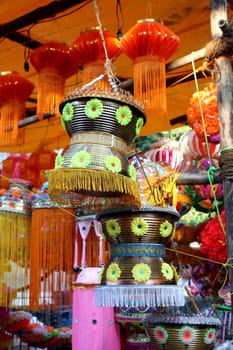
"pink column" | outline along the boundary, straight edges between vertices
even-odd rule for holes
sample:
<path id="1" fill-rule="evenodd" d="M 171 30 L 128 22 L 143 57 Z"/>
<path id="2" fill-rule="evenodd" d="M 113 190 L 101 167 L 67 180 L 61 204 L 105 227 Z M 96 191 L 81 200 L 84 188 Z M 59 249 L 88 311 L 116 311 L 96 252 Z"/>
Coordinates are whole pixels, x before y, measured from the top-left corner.
<path id="1" fill-rule="evenodd" d="M 121 350 L 120 339 L 120 333 L 118 324 L 116 324 L 114 314 L 114 307 L 97 307 L 95 304 L 95 285 L 80 285 L 75 284 L 73 292 L 73 310 L 72 333 L 72 350 L 110 350 Z"/>

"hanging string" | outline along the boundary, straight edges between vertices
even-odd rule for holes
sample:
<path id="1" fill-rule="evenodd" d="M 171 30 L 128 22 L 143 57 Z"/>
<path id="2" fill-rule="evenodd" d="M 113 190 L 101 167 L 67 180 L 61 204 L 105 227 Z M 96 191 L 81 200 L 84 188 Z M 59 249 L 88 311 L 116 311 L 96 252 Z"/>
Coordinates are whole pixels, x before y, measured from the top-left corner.
<path id="1" fill-rule="evenodd" d="M 214 201 L 219 222 L 223 232 L 226 234 L 226 232 L 220 216 L 220 212 L 216 195 L 214 187 L 214 179 L 213 172 L 219 170 L 211 166 L 211 156 L 206 129 L 202 104 L 198 82 L 196 68 L 195 69 L 195 64 L 193 52 L 192 53 L 191 57 L 192 57 L 191 63 L 192 61 L 192 66 L 195 84 L 196 91 L 198 96 L 198 101 L 200 112 L 202 123 L 204 135 L 204 138 L 206 146 L 208 158 L 210 166 L 208 170 L 208 177 L 211 188 L 212 194 L 213 192 Z"/>
<path id="2" fill-rule="evenodd" d="M 124 24 L 124 18 L 121 4 L 121 0 L 117 0 L 116 5 L 116 10 L 117 26 L 118 30 L 117 31 L 117 38 L 119 39 L 121 38 L 123 34 L 122 35 L 122 31 Z M 120 19 L 119 17 L 121 17 L 121 26 L 120 23 Z M 119 15 L 120 13 L 120 16 Z"/>

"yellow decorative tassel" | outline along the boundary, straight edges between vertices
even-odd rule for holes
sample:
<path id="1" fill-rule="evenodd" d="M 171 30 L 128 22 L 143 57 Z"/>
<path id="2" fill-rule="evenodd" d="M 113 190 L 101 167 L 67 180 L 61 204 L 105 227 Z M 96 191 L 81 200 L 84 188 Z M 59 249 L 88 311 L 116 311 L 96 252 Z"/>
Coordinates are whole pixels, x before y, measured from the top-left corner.
<path id="1" fill-rule="evenodd" d="M 0 212 L 0 233 L 1 231 L 0 250 L 0 306 L 5 307 L 24 308 L 28 308 L 28 300 L 25 296 L 29 289 L 29 270 L 30 238 L 31 218 L 32 217 L 11 212 Z"/>

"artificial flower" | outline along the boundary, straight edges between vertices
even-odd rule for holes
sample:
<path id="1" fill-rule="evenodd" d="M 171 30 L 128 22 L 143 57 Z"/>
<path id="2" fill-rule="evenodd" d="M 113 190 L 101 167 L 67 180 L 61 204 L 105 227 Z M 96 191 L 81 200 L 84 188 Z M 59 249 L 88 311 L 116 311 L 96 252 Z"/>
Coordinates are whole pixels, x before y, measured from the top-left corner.
<path id="1" fill-rule="evenodd" d="M 55 169 L 60 168 L 62 168 L 64 164 L 64 158 L 61 154 L 57 154 L 56 158 L 55 159 Z"/>
<path id="2" fill-rule="evenodd" d="M 21 197 L 22 193 L 22 191 L 20 190 L 13 190 L 12 193 L 12 197 L 19 197 L 17 198 Z"/>
<path id="3" fill-rule="evenodd" d="M 88 164 L 89 166 L 91 159 L 91 154 L 85 151 L 78 151 L 71 159 L 71 167 L 84 168 L 88 167 Z"/>
<path id="4" fill-rule="evenodd" d="M 118 222 L 114 219 L 111 219 L 106 222 L 106 229 L 109 235 L 109 236 L 113 237 L 117 237 L 121 232 L 121 228 Z"/>
<path id="5" fill-rule="evenodd" d="M 121 275 L 121 270 L 118 264 L 116 263 L 111 263 L 108 267 L 106 273 L 106 277 L 107 281 L 112 282 L 117 282 L 118 278 L 119 279 Z"/>
<path id="6" fill-rule="evenodd" d="M 139 117 L 136 123 L 136 126 L 135 131 L 137 137 L 140 133 L 141 131 L 142 126 L 143 128 L 144 122 L 143 118 L 140 117 L 140 119 Z"/>
<path id="7" fill-rule="evenodd" d="M 216 216 L 207 222 L 200 234 L 200 241 L 201 245 L 200 247 L 201 251 L 208 259 L 220 262 L 225 263 L 227 259 L 226 239 L 226 235 L 224 231 L 226 227 L 225 211 L 223 209 L 220 214 L 220 218 Z M 223 224 L 220 224 L 219 218 Z"/>
<path id="8" fill-rule="evenodd" d="M 174 273 L 172 267 L 167 263 L 162 263 L 161 268 L 161 272 L 164 277 L 168 280 L 172 280 L 174 275 Z"/>
<path id="9" fill-rule="evenodd" d="M 74 115 L 74 108 L 72 104 L 70 103 L 66 103 L 66 104 L 63 109 L 62 112 L 62 119 L 65 121 L 71 121 L 73 119 Z"/>
<path id="10" fill-rule="evenodd" d="M 154 333 L 156 341 L 160 344 L 166 344 L 168 339 L 168 333 L 166 329 L 164 327 L 160 326 L 156 326 L 154 329 Z"/>
<path id="11" fill-rule="evenodd" d="M 213 328 L 209 328 L 206 332 L 204 336 L 204 340 L 205 344 L 210 344 L 214 342 L 215 342 L 216 338 L 216 330 Z"/>
<path id="12" fill-rule="evenodd" d="M 180 329 L 179 334 L 179 339 L 183 344 L 188 345 L 192 343 L 194 341 L 195 337 L 195 329 L 189 326 L 184 326 Z"/>
<path id="13" fill-rule="evenodd" d="M 88 118 L 93 119 L 97 119 L 102 114 L 103 110 L 103 105 L 102 101 L 96 98 L 93 98 L 88 101 L 85 106 L 85 113 Z"/>
<path id="14" fill-rule="evenodd" d="M 108 170 L 114 173 L 118 173 L 121 172 L 122 168 L 120 159 L 118 157 L 111 155 L 110 155 L 106 157 L 105 162 L 105 166 L 107 169 Z"/>
<path id="15" fill-rule="evenodd" d="M 159 229 L 160 235 L 165 238 L 170 236 L 172 234 L 173 230 L 173 225 L 167 220 L 166 220 L 160 225 Z"/>
<path id="16" fill-rule="evenodd" d="M 60 119 L 61 125 L 64 131 L 66 131 L 66 128 L 64 120 L 62 116 L 61 117 Z"/>
<path id="17" fill-rule="evenodd" d="M 137 173 L 136 169 L 133 165 L 129 165 L 128 168 L 128 174 L 132 180 L 136 181 L 137 179 Z"/>
<path id="18" fill-rule="evenodd" d="M 132 119 L 132 113 L 129 107 L 127 106 L 121 106 L 116 110 L 116 114 L 115 117 L 117 121 L 120 125 L 125 126 L 129 124 Z"/>
<path id="19" fill-rule="evenodd" d="M 151 269 L 149 265 L 144 263 L 139 263 L 134 266 L 132 270 L 132 275 L 135 281 L 142 283 L 146 282 L 150 279 L 151 273 Z"/>
<path id="20" fill-rule="evenodd" d="M 148 229 L 148 223 L 141 217 L 137 217 L 133 219 L 131 223 L 131 229 L 133 233 L 137 236 L 143 236 L 147 233 Z"/>

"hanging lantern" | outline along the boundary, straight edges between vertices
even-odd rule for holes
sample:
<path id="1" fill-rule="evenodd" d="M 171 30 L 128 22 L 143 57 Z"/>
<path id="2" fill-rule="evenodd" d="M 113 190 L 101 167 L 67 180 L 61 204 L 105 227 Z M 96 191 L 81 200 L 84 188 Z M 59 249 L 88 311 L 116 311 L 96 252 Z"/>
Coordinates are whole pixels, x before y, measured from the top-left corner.
<path id="1" fill-rule="evenodd" d="M 104 48 L 102 39 L 99 27 L 90 28 L 80 33 L 80 35 L 74 42 L 71 46 L 71 52 L 73 52 L 75 58 L 79 65 L 82 69 L 82 84 L 84 85 L 89 83 L 96 78 L 101 75 L 105 73 L 105 69 L 106 55 Z M 120 55 L 119 41 L 114 35 L 107 31 L 108 30 L 103 29 L 103 34 L 105 42 L 108 57 L 112 62 Z M 95 84 L 95 86 L 98 86 L 102 88 L 109 87 L 109 83 L 106 77 Z"/>
<path id="2" fill-rule="evenodd" d="M 31 227 L 32 236 L 30 248 L 30 308 L 37 311 L 47 309 L 54 310 L 63 305 L 72 305 L 72 295 L 71 291 L 72 285 L 73 263 L 72 255 L 74 242 L 75 216 L 73 209 L 66 207 L 59 207 L 56 203 L 51 201 L 47 192 L 48 184 L 44 183 L 42 187 L 32 198 L 32 223 Z"/>
<path id="3" fill-rule="evenodd" d="M 0 231 L 1 233 L 0 248 L 1 253 L 0 258 L 0 264 L 1 268 L 0 275 L 0 305 L 6 307 L 12 307 L 17 308 L 28 307 L 28 302 L 26 294 L 28 292 L 29 258 L 30 235 L 31 219 L 31 194 L 30 192 L 31 184 L 26 181 L 17 179 L 10 179 L 10 188 L 0 198 Z"/>
<path id="4" fill-rule="evenodd" d="M 30 59 L 31 63 L 38 73 L 39 75 L 39 80 L 37 101 L 37 116 L 41 119 L 47 116 L 57 116 L 59 112 L 59 104 L 64 97 L 65 89 L 65 80 L 77 72 L 77 65 L 69 49 L 65 44 L 56 42 L 49 42 L 39 47 L 31 52 Z"/>
<path id="5" fill-rule="evenodd" d="M 0 75 L 0 145 L 8 145 L 19 144 L 20 140 L 18 137 L 18 125 L 19 121 L 25 117 L 25 113 L 26 109 L 25 105 L 26 101 L 32 93 L 34 86 L 31 82 L 20 76 L 20 74 L 16 72 L 2 72 Z"/>
<path id="6" fill-rule="evenodd" d="M 121 49 L 133 62 L 134 96 L 145 104 L 145 113 L 149 121 L 153 121 L 153 124 L 148 121 L 147 129 L 147 133 L 145 129 L 143 131 L 144 134 L 150 134 L 157 131 L 156 128 L 155 117 L 163 116 L 166 112 L 167 108 L 166 103 L 166 81 L 165 62 L 176 50 L 180 43 L 179 38 L 169 29 L 160 22 L 153 19 L 147 19 L 143 20 L 139 20 L 129 31 L 125 33 L 121 39 L 120 44 Z"/>

